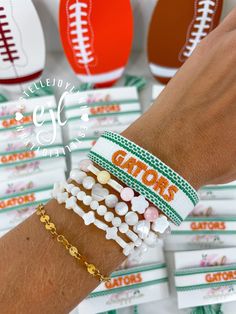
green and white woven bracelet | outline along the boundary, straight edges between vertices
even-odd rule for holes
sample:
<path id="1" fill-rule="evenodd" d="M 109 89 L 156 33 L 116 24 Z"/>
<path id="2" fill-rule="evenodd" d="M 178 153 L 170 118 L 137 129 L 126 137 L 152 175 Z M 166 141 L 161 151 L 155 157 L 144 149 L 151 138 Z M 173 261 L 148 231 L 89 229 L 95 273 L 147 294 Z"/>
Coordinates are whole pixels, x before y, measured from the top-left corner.
<path id="1" fill-rule="evenodd" d="M 110 172 L 120 180 L 144 196 L 156 206 L 178 226 L 193 209 L 199 199 L 196 191 L 186 180 L 156 157 L 141 147 L 120 135 L 109 131 L 101 136 L 91 150 L 89 154 L 89 158 L 105 169 Z"/>

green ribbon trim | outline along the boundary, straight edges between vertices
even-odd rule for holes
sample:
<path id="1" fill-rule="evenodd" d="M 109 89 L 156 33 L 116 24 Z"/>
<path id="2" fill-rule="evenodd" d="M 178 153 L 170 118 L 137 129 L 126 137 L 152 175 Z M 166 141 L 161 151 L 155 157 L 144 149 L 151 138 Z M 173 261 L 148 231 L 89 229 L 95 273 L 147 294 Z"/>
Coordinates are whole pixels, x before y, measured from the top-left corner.
<path id="1" fill-rule="evenodd" d="M 217 234 L 225 235 L 232 234 L 236 234 L 236 229 L 235 231 L 231 230 L 199 230 L 198 231 L 192 230 L 185 231 L 183 230 L 172 230 L 171 233 L 173 235 L 197 235 L 201 234 L 202 235 L 207 234 L 205 235 L 210 234 L 212 235 Z"/>
<path id="2" fill-rule="evenodd" d="M 138 91 L 140 91 L 146 86 L 147 82 L 147 81 L 144 77 L 140 76 L 128 75 L 129 74 L 125 75 L 125 81 L 124 85 L 127 86 L 134 86 L 136 87 Z"/>
<path id="3" fill-rule="evenodd" d="M 236 217 L 235 216 L 223 217 L 205 216 L 207 217 L 194 217 L 190 216 L 188 217 L 187 217 L 185 221 L 188 222 L 218 222 L 225 221 L 223 222 L 232 221 L 236 221 Z"/>
<path id="4" fill-rule="evenodd" d="M 17 153 L 21 153 L 33 151 L 39 151 L 45 149 L 55 148 L 59 148 L 64 147 L 63 145 L 59 144 L 53 144 L 51 145 L 39 146 L 40 148 L 39 150 L 37 147 L 33 149 L 26 149 L 28 148 L 16 150 L 4 152 L 0 152 L 0 156 L 3 156 L 12 154 Z"/>
<path id="5" fill-rule="evenodd" d="M 116 271 L 111 274 L 111 278 L 114 278 L 120 276 L 128 275 L 140 272 L 145 272 L 160 269 L 166 268 L 166 264 L 164 263 L 159 263 L 161 264 L 146 265 L 148 266 L 134 267 L 129 269 L 119 270 L 121 271 Z"/>
<path id="6" fill-rule="evenodd" d="M 180 292 L 183 291 L 189 291 L 201 289 L 221 287 L 222 286 L 227 286 L 234 285 L 236 284 L 236 280 L 231 280 L 233 281 L 218 282 L 207 284 L 201 284 L 193 286 L 192 285 L 190 286 L 176 287 L 176 290 Z"/>
<path id="7" fill-rule="evenodd" d="M 71 110 L 77 108 L 75 109 L 86 106 L 87 107 L 92 107 L 105 106 L 109 106 L 123 104 L 128 104 L 139 103 L 139 100 L 137 99 L 128 99 L 126 100 L 117 100 L 107 101 L 103 101 L 88 103 L 77 103 L 69 105 L 66 108 L 66 110 Z"/>
<path id="8" fill-rule="evenodd" d="M 181 270 L 177 270 L 175 273 L 175 276 L 185 276 L 199 274 L 203 274 L 211 272 L 219 272 L 223 271 L 236 270 L 236 262 L 235 264 L 231 264 L 222 266 L 223 265 L 217 266 L 200 267 L 194 268 L 189 268 Z"/>
<path id="9" fill-rule="evenodd" d="M 191 314 L 223 314 L 223 312 L 221 308 L 222 306 L 221 304 L 217 304 L 215 305 L 210 305 L 195 307 L 197 308 L 192 309 Z"/>
<path id="10" fill-rule="evenodd" d="M 135 111 L 118 112 L 109 113 L 99 114 L 92 114 L 90 115 L 89 113 L 88 117 L 89 119 L 92 118 L 92 119 L 97 118 L 104 117 L 124 115 L 130 115 L 141 114 L 141 110 L 133 110 Z M 81 115 L 73 117 L 69 117 L 68 120 L 69 121 L 80 120 Z M 67 109 L 66 110 L 70 109 L 69 110 L 72 108 L 69 108 Z"/>
<path id="11" fill-rule="evenodd" d="M 23 208 L 26 208 L 30 206 L 36 206 L 40 204 L 44 204 L 48 202 L 51 199 L 49 198 L 47 199 L 41 200 L 39 201 L 31 202 L 20 205 L 19 205 L 5 209 L 0 209 L 0 216 L 2 212 L 3 213 L 15 210 L 19 210 Z"/>

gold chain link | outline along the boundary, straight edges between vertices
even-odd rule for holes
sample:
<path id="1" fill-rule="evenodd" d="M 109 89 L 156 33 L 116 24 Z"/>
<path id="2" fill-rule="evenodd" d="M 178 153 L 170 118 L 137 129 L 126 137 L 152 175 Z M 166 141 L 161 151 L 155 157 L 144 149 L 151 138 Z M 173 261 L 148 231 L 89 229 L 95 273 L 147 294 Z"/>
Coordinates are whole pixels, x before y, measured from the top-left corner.
<path id="1" fill-rule="evenodd" d="M 103 276 L 93 263 L 91 264 L 87 262 L 84 256 L 80 253 L 79 253 L 78 249 L 74 246 L 66 239 L 64 235 L 58 234 L 55 224 L 50 221 L 50 217 L 49 216 L 46 212 L 44 205 L 41 204 L 37 206 L 36 211 L 37 215 L 40 216 L 40 220 L 44 225 L 46 230 L 47 230 L 51 233 L 53 237 L 56 237 L 56 240 L 64 246 L 66 250 L 68 250 L 69 254 L 86 267 L 88 273 L 94 277 L 98 278 L 100 282 L 105 282 L 110 281 L 110 278 L 106 276 Z"/>

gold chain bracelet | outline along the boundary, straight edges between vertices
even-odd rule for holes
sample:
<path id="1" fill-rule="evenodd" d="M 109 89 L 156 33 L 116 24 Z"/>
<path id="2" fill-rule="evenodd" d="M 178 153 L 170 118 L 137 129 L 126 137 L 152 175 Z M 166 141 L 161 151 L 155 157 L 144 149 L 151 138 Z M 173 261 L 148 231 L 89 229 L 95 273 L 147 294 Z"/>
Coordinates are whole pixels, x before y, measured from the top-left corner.
<path id="1" fill-rule="evenodd" d="M 37 206 L 36 211 L 37 215 L 40 216 L 40 220 L 44 225 L 46 229 L 47 230 L 54 236 L 52 237 L 56 237 L 57 241 L 63 245 L 72 257 L 73 257 L 79 262 L 86 267 L 88 273 L 94 277 L 98 278 L 100 282 L 105 282 L 110 281 L 110 278 L 102 275 L 99 270 L 98 270 L 94 264 L 88 263 L 83 255 L 79 253 L 77 248 L 71 244 L 69 242 L 65 237 L 66 236 L 57 233 L 57 230 L 55 224 L 50 221 L 50 219 L 49 215 L 47 215 L 44 205 L 41 204 Z"/>

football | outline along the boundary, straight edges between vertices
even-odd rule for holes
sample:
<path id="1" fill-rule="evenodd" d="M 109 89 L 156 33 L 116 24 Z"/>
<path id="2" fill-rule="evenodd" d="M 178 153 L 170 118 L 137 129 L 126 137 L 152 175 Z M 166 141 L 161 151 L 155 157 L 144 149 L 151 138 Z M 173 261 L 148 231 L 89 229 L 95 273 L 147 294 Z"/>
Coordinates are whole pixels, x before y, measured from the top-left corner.
<path id="1" fill-rule="evenodd" d="M 202 39 L 218 25 L 222 10 L 223 0 L 180 0 L 176 1 L 170 0 L 159 0 L 153 12 L 152 18 L 149 26 L 147 47 L 148 55 L 148 61 L 151 72 L 156 79 L 165 84 L 172 78 L 181 66 L 191 55 L 195 48 Z"/>
<path id="2" fill-rule="evenodd" d="M 18 85 L 21 86 L 25 83 L 35 80 L 41 76 L 45 62 L 45 46 L 44 37 L 40 21 L 34 6 L 33 5 L 31 0 L 0 0 L 0 84 L 2 84 L 9 87 Z"/>
<path id="3" fill-rule="evenodd" d="M 86 82 L 94 84 L 98 87 L 104 87 L 113 85 L 121 76 L 128 60 L 132 44 L 133 32 L 133 19 L 131 7 L 129 0 L 114 0 L 110 1 L 104 0 L 60 0 L 59 25 L 62 44 L 67 58 L 70 64 L 77 76 L 82 82 Z"/>

